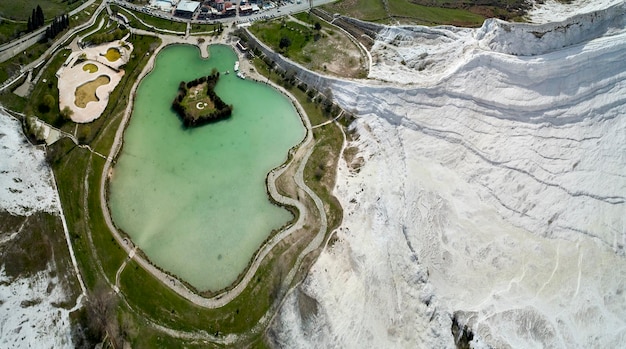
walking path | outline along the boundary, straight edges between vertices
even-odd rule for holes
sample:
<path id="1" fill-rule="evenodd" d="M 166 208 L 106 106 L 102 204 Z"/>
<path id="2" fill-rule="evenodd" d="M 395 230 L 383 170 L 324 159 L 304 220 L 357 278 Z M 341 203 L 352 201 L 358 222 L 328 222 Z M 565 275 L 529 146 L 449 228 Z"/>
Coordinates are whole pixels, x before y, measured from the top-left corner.
<path id="1" fill-rule="evenodd" d="M 329 120 L 323 123 L 313 126 L 312 129 L 318 128 L 329 124 L 334 122 L 340 118 L 343 114 L 344 112 L 342 109 L 337 116 L 331 120 Z"/>
<path id="2" fill-rule="evenodd" d="M 129 252 L 128 256 L 122 264 L 116 273 L 115 284 L 113 288 L 116 293 L 119 293 L 119 283 L 120 275 L 126 266 L 129 261 L 133 259 L 133 258 L 136 254 L 137 247 L 136 246 Z"/>

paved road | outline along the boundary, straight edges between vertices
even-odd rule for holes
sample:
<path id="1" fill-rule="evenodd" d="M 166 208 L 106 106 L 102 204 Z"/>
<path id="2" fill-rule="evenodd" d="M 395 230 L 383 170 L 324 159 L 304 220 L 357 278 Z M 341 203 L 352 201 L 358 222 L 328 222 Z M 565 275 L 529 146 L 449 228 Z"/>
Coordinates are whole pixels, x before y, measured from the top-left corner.
<path id="1" fill-rule="evenodd" d="M 22 52 L 42 39 L 45 35 L 45 31 L 48 26 L 45 26 L 33 32 L 26 35 L 22 37 L 0 46 L 0 63 L 4 62 L 9 59 Z M 95 0 L 89 0 L 84 3 L 69 13 L 71 15 L 77 14 L 95 2 Z"/>
<path id="2" fill-rule="evenodd" d="M 182 22 L 190 22 L 194 24 L 200 24 L 221 22 L 225 24 L 236 23 L 243 23 L 262 19 L 278 17 L 285 15 L 306 11 L 311 7 L 309 1 L 302 1 L 299 5 L 297 2 L 291 3 L 287 3 L 281 6 L 263 10 L 255 14 L 242 16 L 238 14 L 234 17 L 229 17 L 204 20 L 186 20 L 172 15 L 172 13 L 153 9 L 145 6 L 136 5 L 122 0 L 109 0 L 110 3 L 114 3 L 128 9 L 149 14 L 155 17 Z M 312 0 L 313 7 L 319 6 L 336 1 L 337 0 Z"/>
<path id="3" fill-rule="evenodd" d="M 196 20 L 190 22 L 192 23 L 208 23 L 221 22 L 225 24 L 235 23 L 240 24 L 270 18 L 278 17 L 289 14 L 305 11 L 311 7 L 309 1 L 302 1 L 300 4 L 296 3 L 288 3 L 279 7 L 268 9 L 252 15 L 230 17 L 219 19 L 212 19 L 208 21 Z M 40 29 L 8 43 L 0 46 L 0 63 L 5 61 L 24 51 L 29 47 L 41 40 L 45 34 L 45 26 Z M 167 19 L 174 21 L 189 22 L 189 20 L 185 20 L 174 16 L 170 13 L 160 11 L 137 5 L 121 0 L 103 0 L 99 9 L 107 3 L 114 3 L 129 9 L 150 14 L 156 17 Z M 73 15 L 83 10 L 95 2 L 95 0 L 89 0 L 69 13 Z M 314 7 L 333 2 L 335 0 L 312 0 L 311 3 Z M 98 9 L 93 15 L 91 22 L 99 11 Z M 84 28 L 84 26 L 79 27 Z"/>

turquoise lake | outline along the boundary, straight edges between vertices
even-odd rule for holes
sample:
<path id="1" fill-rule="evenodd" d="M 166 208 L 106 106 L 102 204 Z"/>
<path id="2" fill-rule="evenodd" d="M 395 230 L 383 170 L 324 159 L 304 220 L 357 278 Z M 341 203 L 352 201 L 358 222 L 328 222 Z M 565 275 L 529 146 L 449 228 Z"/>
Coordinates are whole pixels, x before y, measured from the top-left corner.
<path id="1" fill-rule="evenodd" d="M 133 113 L 124 135 L 124 146 L 116 164 L 110 184 L 109 203 L 113 220 L 156 265 L 188 282 L 199 290 L 219 290 L 233 283 L 271 232 L 287 223 L 293 217 L 288 211 L 270 203 L 266 192 L 265 179 L 268 172 L 286 160 L 288 150 L 305 138 L 305 129 L 291 101 L 269 86 L 248 80 L 241 80 L 232 73 L 237 56 L 229 46 L 213 45 L 209 47 L 210 59 L 201 59 L 197 47 L 180 45 L 165 48 L 158 54 L 154 69 L 141 83 L 137 91 Z M 191 129 L 183 129 L 181 119 L 170 109 L 180 81 L 188 81 L 210 73 L 213 68 L 231 73 L 221 75 L 215 91 L 228 104 L 234 107 L 231 119 Z"/>

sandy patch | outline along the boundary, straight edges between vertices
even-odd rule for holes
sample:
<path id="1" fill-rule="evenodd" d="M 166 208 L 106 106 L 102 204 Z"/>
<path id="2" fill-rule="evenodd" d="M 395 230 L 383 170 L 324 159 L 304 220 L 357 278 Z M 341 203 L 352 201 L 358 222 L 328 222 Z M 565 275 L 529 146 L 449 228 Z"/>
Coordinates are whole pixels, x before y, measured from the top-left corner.
<path id="1" fill-rule="evenodd" d="M 119 68 L 127 63 L 134 46 L 122 40 L 84 49 L 80 51 L 73 52 L 57 73 L 58 81 L 60 110 L 69 107 L 73 112 L 71 119 L 77 123 L 86 123 L 91 122 L 98 118 L 106 108 L 110 94 L 121 80 L 125 72 Z M 93 98 L 76 98 L 81 96 L 85 85 L 103 77 L 110 79 L 108 83 L 98 86 L 95 90 Z M 91 90 L 88 95 L 91 96 Z"/>
<path id="2" fill-rule="evenodd" d="M 96 80 L 91 81 L 84 84 L 80 86 L 76 89 L 75 96 L 75 104 L 80 108 L 85 108 L 88 103 L 93 102 L 98 102 L 97 89 L 102 86 L 109 84 L 111 80 L 108 76 L 104 75 L 100 75 Z"/>
<path id="3" fill-rule="evenodd" d="M 87 60 L 92 60 L 97 61 L 110 67 L 116 69 L 118 69 L 128 62 L 133 49 L 133 45 L 123 40 L 106 43 L 98 46 L 84 48 L 81 52 L 85 54 Z"/>
<path id="4" fill-rule="evenodd" d="M 99 62 L 93 61 L 87 61 L 64 69 L 58 80 L 60 110 L 64 109 L 67 105 L 73 112 L 71 117 L 72 121 L 79 123 L 86 123 L 91 122 L 99 117 L 105 109 L 108 103 L 108 96 L 114 89 L 124 75 L 124 71 L 117 71 Z M 90 100 L 83 104 L 75 97 L 80 90 L 80 87 L 96 80 L 102 76 L 109 78 L 109 82 L 96 88 L 95 93 L 96 100 Z M 84 65 L 93 65 L 97 67 L 97 75 L 85 70 Z"/>

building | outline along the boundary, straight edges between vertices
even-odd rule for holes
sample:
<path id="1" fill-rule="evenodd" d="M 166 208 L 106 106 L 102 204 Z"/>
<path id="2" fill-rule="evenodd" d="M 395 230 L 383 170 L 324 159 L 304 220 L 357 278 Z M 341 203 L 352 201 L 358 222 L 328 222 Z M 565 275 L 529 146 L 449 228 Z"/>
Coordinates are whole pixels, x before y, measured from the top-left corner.
<path id="1" fill-rule="evenodd" d="M 248 15 L 252 14 L 252 6 L 250 5 L 244 4 L 246 5 L 240 5 L 239 10 L 239 14 L 242 15 Z"/>
<path id="2" fill-rule="evenodd" d="M 236 6 L 232 3 L 228 1 L 227 1 L 225 2 L 224 3 L 224 7 L 223 16 L 229 17 L 232 16 L 236 16 L 237 12 Z"/>
<path id="3" fill-rule="evenodd" d="M 224 9 L 224 0 L 216 0 L 215 2 L 215 6 L 214 6 L 217 11 L 222 12 Z"/>
<path id="4" fill-rule="evenodd" d="M 174 4 L 169 0 L 151 0 L 150 3 L 150 7 L 151 7 L 158 10 L 166 12 L 171 12 L 174 7 Z"/>
<path id="5" fill-rule="evenodd" d="M 192 18 L 195 12 L 199 7 L 200 6 L 200 2 L 181 0 L 176 7 L 174 14 L 176 16 L 186 18 Z"/>

